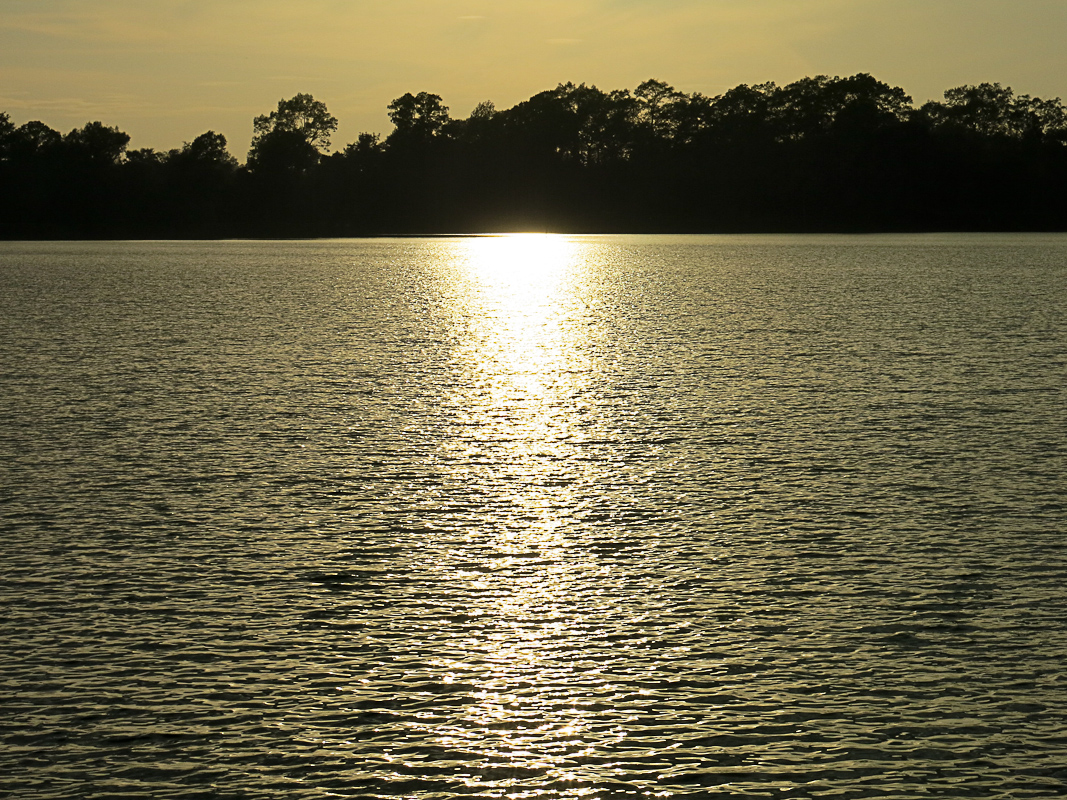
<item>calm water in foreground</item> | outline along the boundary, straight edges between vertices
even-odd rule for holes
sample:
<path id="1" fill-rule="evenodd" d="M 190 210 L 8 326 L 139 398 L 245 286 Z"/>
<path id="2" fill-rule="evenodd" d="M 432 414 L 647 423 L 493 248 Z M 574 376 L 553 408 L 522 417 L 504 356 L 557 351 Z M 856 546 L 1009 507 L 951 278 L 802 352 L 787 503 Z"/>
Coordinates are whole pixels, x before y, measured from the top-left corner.
<path id="1" fill-rule="evenodd" d="M 20 798 L 602 798 L 1046 798 L 1067 793 L 1067 236 L 820 237 L 524 237 L 264 243 L 0 243 L 0 793 Z"/>

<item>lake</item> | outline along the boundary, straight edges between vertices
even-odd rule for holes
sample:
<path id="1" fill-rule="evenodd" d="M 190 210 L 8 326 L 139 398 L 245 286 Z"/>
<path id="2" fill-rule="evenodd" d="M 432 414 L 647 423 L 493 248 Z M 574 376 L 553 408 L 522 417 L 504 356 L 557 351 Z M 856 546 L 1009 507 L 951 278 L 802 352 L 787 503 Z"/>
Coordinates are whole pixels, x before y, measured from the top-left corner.
<path id="1" fill-rule="evenodd" d="M 1067 235 L 781 236 L 521 236 L 269 242 L 0 242 L 0 792 L 21 798 L 671 798 L 1044 798 L 1067 794 Z"/>

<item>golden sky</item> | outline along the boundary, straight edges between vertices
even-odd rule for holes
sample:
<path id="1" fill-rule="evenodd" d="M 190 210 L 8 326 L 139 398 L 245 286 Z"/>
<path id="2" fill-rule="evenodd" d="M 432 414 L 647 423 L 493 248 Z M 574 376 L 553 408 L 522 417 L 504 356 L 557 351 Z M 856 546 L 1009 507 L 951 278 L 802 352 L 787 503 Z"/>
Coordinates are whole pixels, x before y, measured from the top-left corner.
<path id="1" fill-rule="evenodd" d="M 170 149 L 211 128 L 228 136 L 231 151 L 244 160 L 254 116 L 275 109 L 278 99 L 309 91 L 341 121 L 334 147 L 353 141 L 360 131 L 389 132 L 386 104 L 406 91 L 440 93 L 454 116 L 465 117 L 478 101 L 489 99 L 502 109 L 563 81 L 592 83 L 603 89 L 630 88 L 653 76 L 686 91 L 714 95 L 740 83 L 789 82 L 805 76 L 866 73 L 903 88 L 919 102 L 940 98 L 945 88 L 994 80 L 1037 97 L 1067 97 L 1067 0 L 493 0 L 0 0 L 0 107 L 18 124 L 36 118 L 63 132 L 97 118 L 132 135 L 131 147 Z"/>

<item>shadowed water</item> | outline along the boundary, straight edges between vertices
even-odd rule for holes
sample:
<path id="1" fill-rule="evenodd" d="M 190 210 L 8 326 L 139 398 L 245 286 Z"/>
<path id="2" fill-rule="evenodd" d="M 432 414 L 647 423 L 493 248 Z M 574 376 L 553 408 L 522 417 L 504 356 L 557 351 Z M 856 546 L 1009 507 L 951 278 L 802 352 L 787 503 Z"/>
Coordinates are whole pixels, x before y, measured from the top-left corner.
<path id="1" fill-rule="evenodd" d="M 1067 236 L 781 237 L 519 237 L 272 243 L 0 243 L 0 792 L 21 798 L 628 797 L 835 798 L 1044 798 L 1067 794 L 1067 506 Z"/>

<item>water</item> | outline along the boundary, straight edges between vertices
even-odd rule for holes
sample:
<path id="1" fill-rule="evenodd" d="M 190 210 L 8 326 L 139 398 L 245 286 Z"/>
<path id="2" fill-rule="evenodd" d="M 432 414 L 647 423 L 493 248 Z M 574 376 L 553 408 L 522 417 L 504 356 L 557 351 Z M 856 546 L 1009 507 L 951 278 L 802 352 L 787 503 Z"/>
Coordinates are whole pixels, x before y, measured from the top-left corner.
<path id="1" fill-rule="evenodd" d="M 522 237 L 275 243 L 0 243 L 0 792 L 21 798 L 610 798 L 643 797 L 809 798 L 1046 797 L 1067 795 L 1067 555 L 1064 550 L 1067 431 L 1067 236 L 788 237 Z"/>

